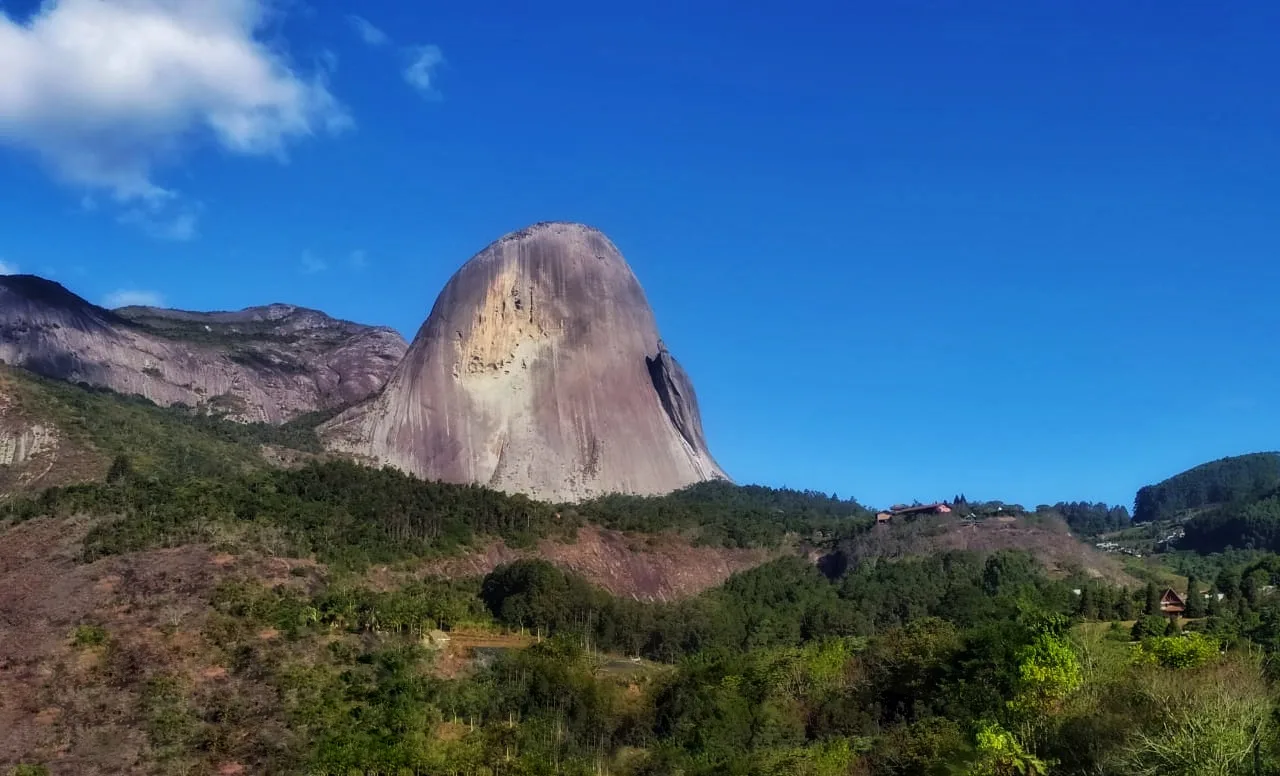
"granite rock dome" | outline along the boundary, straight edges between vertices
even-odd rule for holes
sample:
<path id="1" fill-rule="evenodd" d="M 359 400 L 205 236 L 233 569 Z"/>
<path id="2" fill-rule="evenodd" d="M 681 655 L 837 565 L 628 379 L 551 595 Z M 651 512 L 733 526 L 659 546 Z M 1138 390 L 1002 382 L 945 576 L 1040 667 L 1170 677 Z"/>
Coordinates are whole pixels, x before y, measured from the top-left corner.
<path id="1" fill-rule="evenodd" d="M 466 263 L 446 285 L 406 355 L 380 394 L 335 418 L 321 429 L 328 446 L 432 480 L 480 484 L 544 499 L 570 501 L 607 493 L 657 494 L 725 475 L 708 450 L 692 382 L 661 342 L 654 316 L 637 278 L 613 243 L 601 232 L 579 224 L 543 223 L 502 237 Z"/>

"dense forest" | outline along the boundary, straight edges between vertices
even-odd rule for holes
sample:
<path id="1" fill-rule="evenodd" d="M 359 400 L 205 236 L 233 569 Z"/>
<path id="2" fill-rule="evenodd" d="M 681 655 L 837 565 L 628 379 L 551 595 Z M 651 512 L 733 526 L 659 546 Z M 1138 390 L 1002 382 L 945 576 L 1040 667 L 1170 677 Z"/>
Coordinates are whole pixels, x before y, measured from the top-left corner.
<path id="1" fill-rule="evenodd" d="M 1181 548 L 1203 553 L 1224 552 L 1232 549 L 1280 552 L 1280 488 L 1274 495 L 1245 504 L 1215 507 L 1186 521 L 1183 527 L 1186 535 L 1177 545 Z"/>
<path id="2" fill-rule="evenodd" d="M 1143 487 L 1137 493 L 1133 518 L 1135 522 L 1143 523 L 1169 519 L 1191 510 L 1217 506 L 1241 505 L 1260 500 L 1280 489 L 1280 453 L 1259 453 L 1226 458 L 1199 466 L 1155 485 Z"/>
<path id="3" fill-rule="evenodd" d="M 855 501 L 817 492 L 735 485 L 721 480 L 696 484 L 675 493 L 659 497 L 609 496 L 565 509 L 587 521 L 618 530 L 652 532 L 658 530 L 696 531 L 700 542 L 728 546 L 748 547 L 775 544 L 780 537 L 779 531 L 807 536 L 817 532 L 833 533 L 849 529 L 851 524 L 867 525 L 875 514 Z"/>
<path id="4" fill-rule="evenodd" d="M 1172 534 L 1180 551 L 1204 554 L 1243 551 L 1280 552 L 1280 453 L 1260 453 L 1224 459 L 1199 466 L 1156 485 L 1144 487 L 1138 492 L 1135 504 L 1135 523 L 1174 519 L 1179 521 L 1182 535 Z"/>
<path id="5" fill-rule="evenodd" d="M 1122 506 L 1111 506 L 1104 503 L 1074 502 L 1060 502 L 1054 505 L 1038 507 L 1036 513 L 1048 513 L 1060 515 L 1074 533 L 1080 536 L 1090 537 L 1127 528 L 1132 523 L 1128 509 Z"/>
<path id="6" fill-rule="evenodd" d="M 697 543 L 731 547 L 776 547 L 789 536 L 824 538 L 868 529 L 872 523 L 860 505 L 819 494 L 709 483 L 659 497 L 610 497 L 574 506 L 548 504 L 475 486 L 422 481 L 392 469 L 375 469 L 344 461 L 314 462 L 294 468 L 253 470 L 221 476 L 174 476 L 147 475 L 137 470 L 128 456 L 116 457 L 104 482 L 47 489 L 38 496 L 0 501 L 0 520 L 90 514 L 111 518 L 99 524 L 86 539 L 85 559 L 158 547 L 207 542 L 233 549 L 279 552 L 352 567 L 457 552 L 497 537 L 516 547 L 528 546 L 540 538 L 569 536 L 585 522 L 645 533 L 680 531 Z"/>

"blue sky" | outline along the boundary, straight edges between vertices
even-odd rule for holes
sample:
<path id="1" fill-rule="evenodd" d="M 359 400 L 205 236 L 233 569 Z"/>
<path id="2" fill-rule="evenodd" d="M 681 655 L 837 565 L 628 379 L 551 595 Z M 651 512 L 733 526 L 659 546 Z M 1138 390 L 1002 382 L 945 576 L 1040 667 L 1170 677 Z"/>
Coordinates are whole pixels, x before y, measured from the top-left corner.
<path id="1" fill-rule="evenodd" d="M 363 4 L 295 3 L 266 8 L 257 0 L 227 0 L 215 10 L 196 0 L 63 0 L 51 6 L 5 0 L 0 29 L 0 164 L 0 264 L 54 276 L 93 301 L 155 295 L 174 307 L 223 309 L 283 300 L 414 333 L 451 272 L 495 237 L 538 220 L 580 220 L 603 228 L 623 250 L 645 286 L 668 344 L 695 378 L 713 451 L 737 480 L 834 491 L 875 504 L 966 495 L 1036 504 L 1070 498 L 1130 503 L 1137 487 L 1213 457 L 1279 447 L 1280 120 L 1277 4 L 918 2 L 889 3 L 743 2 Z M 86 30 L 136 30 L 154 34 L 76 37 Z"/>

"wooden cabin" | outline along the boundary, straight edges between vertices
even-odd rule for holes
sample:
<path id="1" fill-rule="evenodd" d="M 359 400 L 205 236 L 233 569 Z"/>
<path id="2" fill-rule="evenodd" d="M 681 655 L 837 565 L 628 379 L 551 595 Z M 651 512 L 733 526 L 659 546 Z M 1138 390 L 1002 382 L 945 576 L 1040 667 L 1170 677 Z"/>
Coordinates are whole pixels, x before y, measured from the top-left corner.
<path id="1" fill-rule="evenodd" d="M 1166 589 L 1161 598 L 1160 603 L 1161 613 L 1167 616 L 1178 617 L 1184 613 L 1186 608 L 1186 602 L 1184 598 L 1172 589 Z"/>

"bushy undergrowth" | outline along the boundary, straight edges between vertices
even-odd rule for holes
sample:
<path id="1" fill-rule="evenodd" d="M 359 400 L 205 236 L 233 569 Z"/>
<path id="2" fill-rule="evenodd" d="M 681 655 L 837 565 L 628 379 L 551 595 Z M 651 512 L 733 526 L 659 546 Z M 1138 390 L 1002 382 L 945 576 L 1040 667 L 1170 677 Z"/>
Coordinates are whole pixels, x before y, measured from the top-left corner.
<path id="1" fill-rule="evenodd" d="M 215 597 L 216 615 L 207 634 L 241 678 L 259 677 L 273 688 L 285 733 L 274 742 L 257 739 L 261 761 L 282 772 L 329 774 L 616 774 L 623 776 L 742 774 L 841 776 L 1060 774 L 1215 774 L 1243 776 L 1275 765 L 1275 742 L 1267 724 L 1269 684 L 1247 652 L 1224 651 L 1217 636 L 1155 637 L 1135 647 L 1076 626 L 1078 602 L 1067 583 L 1047 579 L 1038 568 L 1009 552 L 986 558 L 955 552 L 936 565 L 905 569 L 886 563 L 829 580 L 799 561 L 784 560 L 741 575 L 691 601 L 667 605 L 622 601 L 542 563 L 521 562 L 468 582 L 418 581 L 397 590 L 371 590 L 345 580 L 307 594 L 243 583 L 224 585 Z M 462 627 L 518 627 L 540 637 L 528 648 L 501 649 L 460 676 L 438 672 L 439 651 L 423 633 Z M 683 645 L 657 663 L 633 663 L 618 654 L 630 643 Z M 889 595 L 899 581 L 936 578 Z M 281 636 L 265 644 L 259 631 L 268 625 Z M 1162 735 L 1179 738 L 1177 746 L 1158 746 Z"/>

